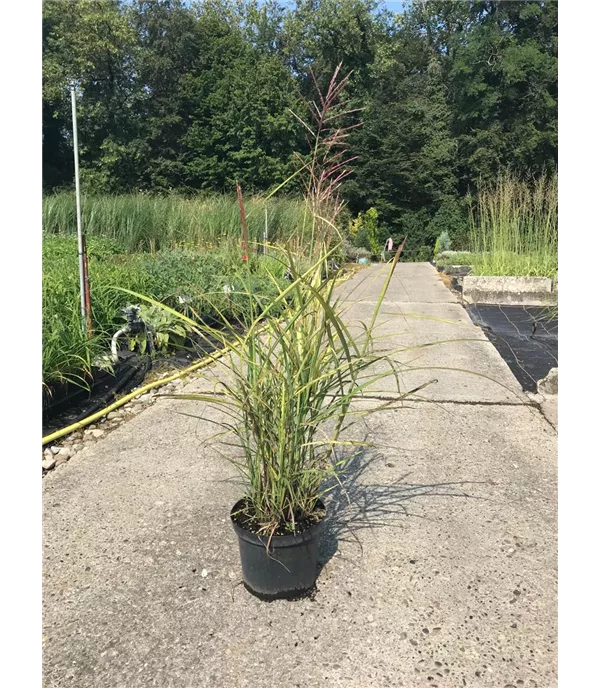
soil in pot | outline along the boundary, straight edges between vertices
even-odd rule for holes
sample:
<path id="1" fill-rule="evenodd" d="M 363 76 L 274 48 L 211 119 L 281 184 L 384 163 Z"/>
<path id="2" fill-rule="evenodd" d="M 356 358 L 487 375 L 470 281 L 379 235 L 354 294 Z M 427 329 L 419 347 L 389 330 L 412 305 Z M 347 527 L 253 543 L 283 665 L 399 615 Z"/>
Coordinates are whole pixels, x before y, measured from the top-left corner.
<path id="1" fill-rule="evenodd" d="M 292 534 L 281 534 L 281 529 L 270 537 L 266 534 L 255 534 L 256 524 L 247 514 L 245 500 L 240 500 L 233 507 L 231 513 L 232 524 L 238 538 L 244 583 L 246 588 L 254 595 L 264 600 L 289 599 L 306 596 L 313 590 L 316 582 L 318 546 L 324 522 L 325 508 L 322 502 L 318 501 L 316 515 L 296 523 L 296 531 Z"/>

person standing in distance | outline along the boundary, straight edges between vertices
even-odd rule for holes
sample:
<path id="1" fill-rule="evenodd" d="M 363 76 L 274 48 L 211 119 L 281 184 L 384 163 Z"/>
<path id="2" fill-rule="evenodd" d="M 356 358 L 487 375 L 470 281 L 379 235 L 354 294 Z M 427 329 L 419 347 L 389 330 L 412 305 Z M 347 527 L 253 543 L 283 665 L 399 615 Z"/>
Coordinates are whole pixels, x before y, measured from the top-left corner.
<path id="1" fill-rule="evenodd" d="M 393 241 L 392 237 L 388 237 L 385 244 L 384 248 L 382 252 L 382 261 L 385 262 L 387 261 L 387 254 L 393 250 Z"/>

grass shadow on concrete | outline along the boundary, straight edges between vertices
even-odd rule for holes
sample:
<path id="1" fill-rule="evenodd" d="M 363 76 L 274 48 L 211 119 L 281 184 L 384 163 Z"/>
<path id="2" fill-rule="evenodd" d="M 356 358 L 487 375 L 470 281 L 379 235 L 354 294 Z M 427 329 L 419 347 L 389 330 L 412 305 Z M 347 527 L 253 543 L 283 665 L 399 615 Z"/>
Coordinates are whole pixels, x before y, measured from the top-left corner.
<path id="1" fill-rule="evenodd" d="M 410 510 L 410 503 L 425 497 L 454 498 L 477 498 L 465 490 L 467 485 L 483 484 L 479 481 L 461 481 L 426 484 L 408 482 L 410 472 L 388 482 L 373 482 L 370 474 L 376 467 L 380 476 L 383 468 L 392 472 L 396 464 L 381 453 L 371 450 L 362 450 L 353 456 L 339 483 L 332 484 L 327 501 L 327 519 L 321 538 L 319 553 L 319 574 L 336 553 L 341 542 L 357 544 L 362 554 L 362 546 L 358 533 L 363 530 L 386 527 L 400 527 L 402 521 L 410 517 L 427 519 L 427 515 L 416 513 Z"/>

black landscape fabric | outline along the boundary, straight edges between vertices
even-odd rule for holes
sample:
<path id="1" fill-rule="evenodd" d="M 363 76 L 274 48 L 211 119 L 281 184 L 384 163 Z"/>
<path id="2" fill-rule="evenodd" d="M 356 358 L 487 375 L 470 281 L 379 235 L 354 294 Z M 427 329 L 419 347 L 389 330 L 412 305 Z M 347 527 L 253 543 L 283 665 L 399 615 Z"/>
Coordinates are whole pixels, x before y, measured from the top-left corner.
<path id="1" fill-rule="evenodd" d="M 549 317 L 549 309 L 541 307 L 472 304 L 465 306 L 473 322 L 484 330 L 488 338 L 494 345 L 525 391 L 537 393 L 537 382 L 546 376 L 551 368 L 558 367 L 558 320 Z"/>

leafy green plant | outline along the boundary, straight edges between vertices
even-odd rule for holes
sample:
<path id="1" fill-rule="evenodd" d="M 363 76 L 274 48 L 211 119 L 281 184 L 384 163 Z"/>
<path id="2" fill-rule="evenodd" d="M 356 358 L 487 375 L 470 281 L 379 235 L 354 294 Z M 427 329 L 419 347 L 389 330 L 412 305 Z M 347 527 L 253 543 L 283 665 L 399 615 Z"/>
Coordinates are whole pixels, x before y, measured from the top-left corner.
<path id="1" fill-rule="evenodd" d="M 151 254 L 123 254 L 114 240 L 91 236 L 88 245 L 92 316 L 94 335 L 90 339 L 81 325 L 76 237 L 43 235 L 43 352 L 42 380 L 45 387 L 50 388 L 57 383 L 68 382 L 89 386 L 93 372 L 93 361 L 108 350 L 111 337 L 123 324 L 122 308 L 128 304 L 124 294 L 113 289 L 115 285 L 146 294 L 174 309 L 189 313 L 192 308 L 200 317 L 214 321 L 224 318 L 236 323 L 244 322 L 249 316 L 249 303 L 246 297 L 236 293 L 235 288 L 241 288 L 240 273 L 253 294 L 253 308 L 260 312 L 277 293 L 270 277 L 284 285 L 285 264 L 277 257 L 252 255 L 247 263 L 242 263 L 239 246 L 222 246 L 221 250 L 200 252 L 187 249 L 164 250 Z M 176 332 L 171 332 L 168 346 L 177 343 Z M 224 286 L 234 284 L 234 291 L 225 294 Z M 156 347 L 164 349 L 165 341 L 162 335 Z M 144 349 L 145 339 L 138 344 Z"/>
<path id="2" fill-rule="evenodd" d="M 448 232 L 445 229 L 437 238 L 435 244 L 433 252 L 433 257 L 437 260 L 439 254 L 442 254 L 446 252 L 451 250 L 452 243 Z"/>
<path id="3" fill-rule="evenodd" d="M 153 339 L 154 347 L 156 352 L 164 354 L 171 350 L 184 347 L 186 339 L 191 331 L 186 322 L 159 307 L 142 305 L 140 312 L 141 319 L 145 322 Z M 144 330 L 134 335 L 128 334 L 129 347 L 132 352 L 136 347 L 141 354 L 145 354 L 148 347 L 148 336 Z"/>
<path id="4" fill-rule="evenodd" d="M 367 229 L 364 223 L 364 216 L 362 212 L 359 212 L 357 216 L 349 225 L 349 236 L 352 243 L 355 248 L 361 248 L 365 249 L 369 248 L 369 239 Z"/>
<path id="5" fill-rule="evenodd" d="M 360 229 L 361 229 L 363 222 L 363 215 L 360 211 L 357 216 L 349 221 L 348 226 L 348 234 L 350 241 L 356 244 L 356 239 Z"/>
<path id="6" fill-rule="evenodd" d="M 352 221 L 349 227 L 349 236 L 355 248 L 361 249 L 365 249 L 369 251 L 369 257 L 374 256 L 379 256 L 382 247 L 380 240 L 380 230 L 378 222 L 378 213 L 375 207 L 371 207 L 364 213 L 359 213 L 357 217 Z"/>
<path id="7" fill-rule="evenodd" d="M 432 250 L 430 246 L 422 245 L 419 249 L 416 255 L 416 262 L 425 262 L 431 259 L 432 255 Z"/>
<path id="8" fill-rule="evenodd" d="M 379 235 L 380 233 L 378 222 L 378 213 L 375 207 L 371 207 L 366 211 L 364 218 L 364 226 L 366 230 L 369 245 L 372 255 L 376 256 L 380 254 L 381 247 Z"/>
<path id="9" fill-rule="evenodd" d="M 443 232 L 447 232 L 452 245 L 457 246 L 464 247 L 468 244 L 469 228 L 469 220 L 467 204 L 464 200 L 460 200 L 453 198 L 448 198 L 444 200 L 427 226 L 427 235 L 439 238 Z M 449 249 L 440 248 L 440 251 Z"/>
<path id="10" fill-rule="evenodd" d="M 444 230 L 437 239 L 434 251 L 434 257 L 437 257 L 438 253 L 447 251 L 451 250 L 452 244 L 448 231 Z"/>

